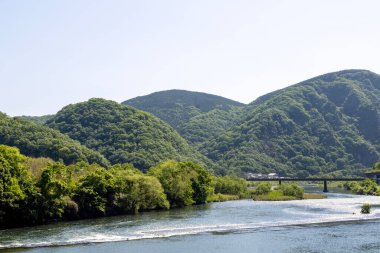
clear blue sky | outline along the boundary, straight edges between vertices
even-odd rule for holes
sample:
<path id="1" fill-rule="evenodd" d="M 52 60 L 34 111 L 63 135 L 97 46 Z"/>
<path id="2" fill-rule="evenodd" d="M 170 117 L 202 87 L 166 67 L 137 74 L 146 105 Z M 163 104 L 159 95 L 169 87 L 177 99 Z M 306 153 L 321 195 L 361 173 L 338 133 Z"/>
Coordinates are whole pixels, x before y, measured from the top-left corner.
<path id="1" fill-rule="evenodd" d="M 133 97 L 168 89 L 185 89 L 216 94 L 247 103 L 268 92 L 287 86 L 323 73 L 352 68 L 368 69 L 380 74 L 380 1 L 358 0 L 290 0 L 286 1 L 222 0 L 175 0 L 171 1 L 159 0 L 144 1 L 110 0 L 0 0 L 0 110 L 10 115 L 40 115 L 54 113 L 67 104 L 86 100 L 92 97 L 102 97 L 120 102 Z"/>

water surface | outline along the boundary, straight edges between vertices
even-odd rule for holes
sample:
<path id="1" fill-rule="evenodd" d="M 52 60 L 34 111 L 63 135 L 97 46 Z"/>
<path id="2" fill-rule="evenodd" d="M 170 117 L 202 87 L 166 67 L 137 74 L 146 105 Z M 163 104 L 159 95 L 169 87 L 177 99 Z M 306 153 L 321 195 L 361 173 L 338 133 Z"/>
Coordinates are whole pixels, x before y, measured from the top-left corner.
<path id="1" fill-rule="evenodd" d="M 380 252 L 380 210 L 376 207 L 371 214 L 367 215 L 360 214 L 360 208 L 363 203 L 369 203 L 375 206 L 380 206 L 380 198 L 372 196 L 359 196 L 337 193 L 329 193 L 329 199 L 279 202 L 255 202 L 251 200 L 244 200 L 210 204 L 182 209 L 166 211 L 145 213 L 133 216 L 129 215 L 91 220 L 53 224 L 39 227 L 6 230 L 0 231 L 0 246 L 4 251 L 19 252 L 135 252 L 218 252 Z"/>

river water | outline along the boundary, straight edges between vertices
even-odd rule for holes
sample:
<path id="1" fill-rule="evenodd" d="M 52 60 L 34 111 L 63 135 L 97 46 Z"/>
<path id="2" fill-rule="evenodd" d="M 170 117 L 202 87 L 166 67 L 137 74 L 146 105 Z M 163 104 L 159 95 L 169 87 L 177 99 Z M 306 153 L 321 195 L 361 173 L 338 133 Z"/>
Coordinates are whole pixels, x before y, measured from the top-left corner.
<path id="1" fill-rule="evenodd" d="M 380 197 L 368 196 L 360 196 L 338 193 L 328 193 L 328 199 L 275 202 L 255 202 L 251 200 L 243 200 L 209 204 L 205 205 L 167 211 L 149 212 L 133 216 L 129 215 L 89 220 L 53 224 L 39 227 L 6 230 L 0 231 L 0 252 L 67 252 L 72 253 L 99 252 L 137 252 L 145 253 L 149 252 L 162 253 L 178 252 L 185 253 L 261 252 L 313 253 L 318 252 L 380 252 Z M 370 203 L 375 207 L 370 215 L 360 214 L 360 208 L 363 203 Z"/>

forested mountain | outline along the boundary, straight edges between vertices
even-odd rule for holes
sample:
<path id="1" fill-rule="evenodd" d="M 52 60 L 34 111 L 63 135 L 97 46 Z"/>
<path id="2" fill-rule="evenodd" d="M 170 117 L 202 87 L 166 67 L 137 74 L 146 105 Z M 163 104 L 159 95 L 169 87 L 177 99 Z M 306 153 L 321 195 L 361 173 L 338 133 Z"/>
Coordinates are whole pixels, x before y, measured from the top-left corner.
<path id="1" fill-rule="evenodd" d="M 141 170 L 146 170 L 162 161 L 170 159 L 195 161 L 222 174 L 236 173 L 242 175 L 248 172 L 275 172 L 285 176 L 305 176 L 319 175 L 342 176 L 360 175 L 366 169 L 371 167 L 380 157 L 380 75 L 364 70 L 346 70 L 322 75 L 278 91 L 273 92 L 259 98 L 247 106 L 221 97 L 203 93 L 178 90 L 163 91 L 125 101 L 123 105 L 102 99 L 91 99 L 85 102 L 67 106 L 55 115 L 27 119 L 41 124 L 48 119 L 44 127 L 15 118 L 0 114 L 0 143 L 18 147 L 22 153 L 31 156 L 47 156 L 56 160 L 61 159 L 67 163 L 80 160 L 102 164 L 107 164 L 105 157 L 113 164 L 129 162 Z M 161 120 L 149 113 L 159 116 Z M 183 138 L 195 147 L 190 146 Z M 173 129 L 177 129 L 182 137 Z"/>
<path id="2" fill-rule="evenodd" d="M 199 92 L 194 92 L 182 90 L 169 90 L 153 93 L 146 96 L 137 97 L 123 102 L 123 103 L 151 113 L 165 121 L 178 131 L 189 143 L 196 144 L 204 141 L 211 136 L 223 132 L 231 127 L 235 120 L 238 116 L 244 104 L 218 96 Z"/>
<path id="3" fill-rule="evenodd" d="M 66 106 L 47 122 L 47 125 L 64 133 L 88 147 L 98 151 L 106 157 L 112 164 L 119 163 L 130 163 L 141 170 L 146 170 L 162 161 L 170 159 L 195 161 L 205 165 L 210 165 L 210 161 L 193 148 L 172 128 L 166 123 L 154 116 L 150 114 L 126 105 L 122 105 L 115 102 L 102 99 L 90 99 L 89 101 Z"/>
<path id="4" fill-rule="evenodd" d="M 47 121 L 48 120 L 55 116 L 53 115 L 45 115 L 41 116 L 18 116 L 15 118 L 20 118 L 20 119 L 28 121 L 41 125 L 45 124 Z"/>
<path id="5" fill-rule="evenodd" d="M 34 157 L 49 157 L 56 161 L 61 160 L 67 164 L 80 161 L 85 161 L 91 163 L 97 163 L 103 166 L 108 166 L 109 162 L 98 152 L 91 150 L 56 130 L 50 129 L 49 127 L 35 124 L 21 119 L 8 117 L 8 116 L 0 112 L 0 144 L 18 147 L 23 154 Z"/>
<path id="6" fill-rule="evenodd" d="M 363 70 L 347 70 L 339 72 L 326 74 L 269 94 L 258 99 L 245 107 L 239 121 L 234 127 L 202 144 L 201 151 L 211 159 L 217 162 L 219 166 L 219 171 L 226 173 L 233 171 L 242 174 L 246 172 L 270 172 L 274 171 L 287 176 L 302 176 L 326 174 L 344 176 L 361 174 L 365 168 L 369 168 L 379 159 L 380 147 L 380 76 L 371 72 Z"/>

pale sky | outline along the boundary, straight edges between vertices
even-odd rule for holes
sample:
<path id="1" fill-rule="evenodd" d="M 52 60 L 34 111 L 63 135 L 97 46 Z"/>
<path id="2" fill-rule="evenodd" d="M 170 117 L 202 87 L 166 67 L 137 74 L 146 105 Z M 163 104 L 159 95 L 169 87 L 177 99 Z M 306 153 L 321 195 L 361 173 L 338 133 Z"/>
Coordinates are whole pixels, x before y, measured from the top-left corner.
<path id="1" fill-rule="evenodd" d="M 65 105 L 87 100 L 92 97 L 101 97 L 121 102 L 130 98 L 168 89 L 183 89 L 210 93 L 247 103 L 267 93 L 324 73 L 347 69 L 367 69 L 380 74 L 380 0 L 290 0 L 286 1 L 222 0 L 149 0 L 118 0 L 0 0 L 0 110 L 10 115 L 41 115 L 55 113 Z"/>

